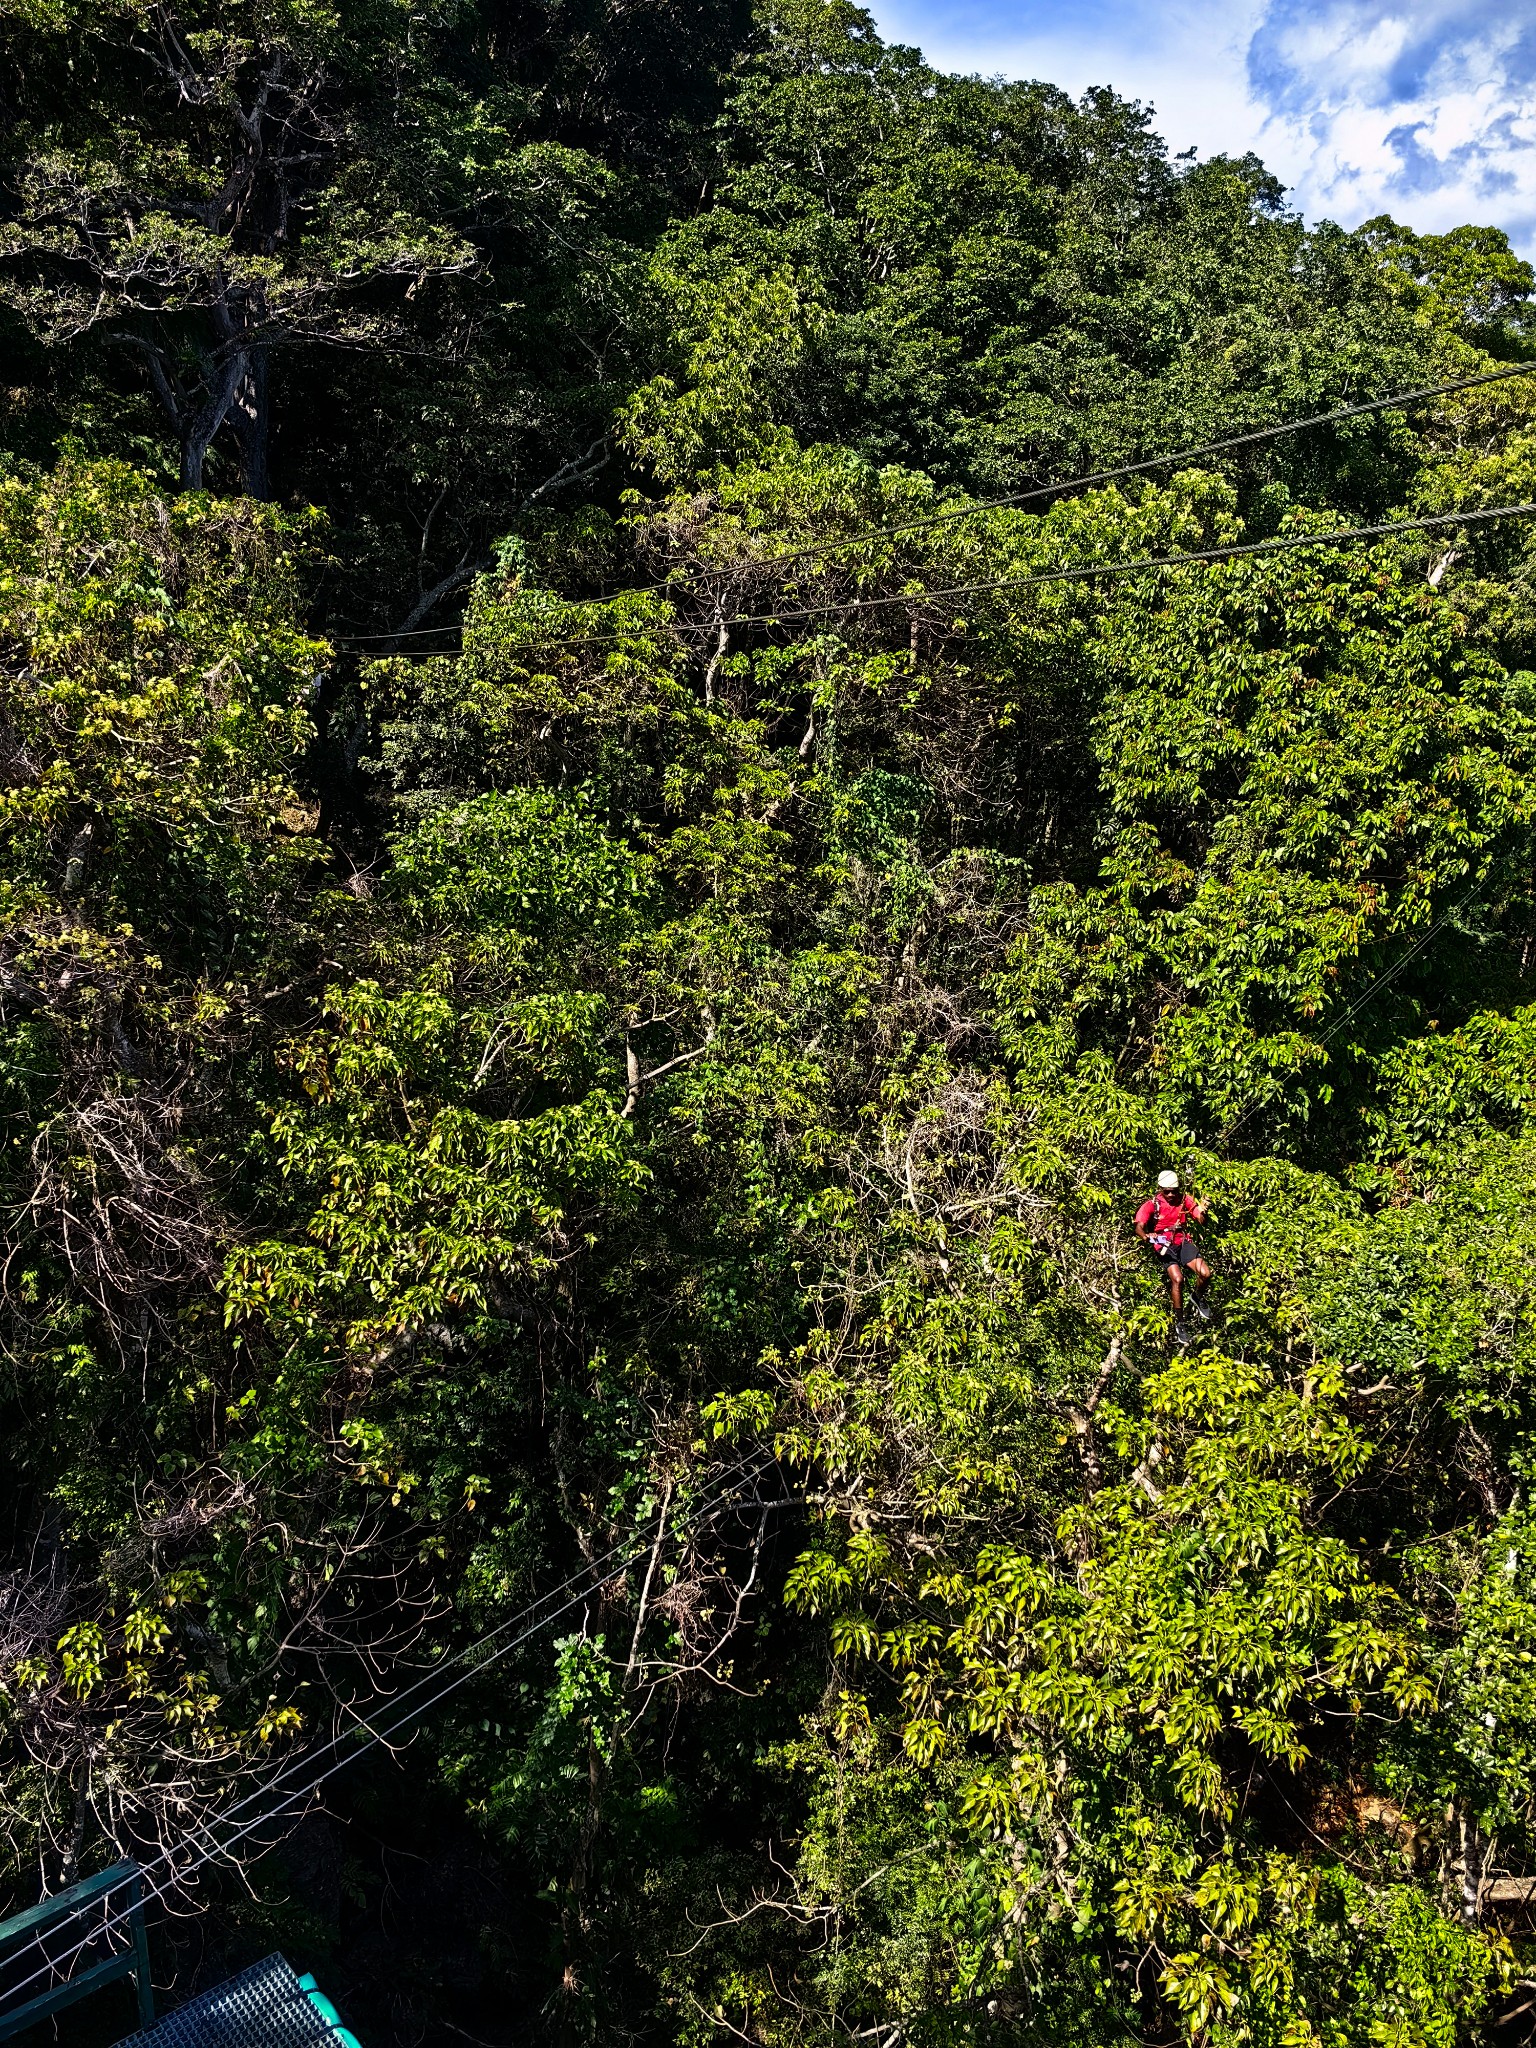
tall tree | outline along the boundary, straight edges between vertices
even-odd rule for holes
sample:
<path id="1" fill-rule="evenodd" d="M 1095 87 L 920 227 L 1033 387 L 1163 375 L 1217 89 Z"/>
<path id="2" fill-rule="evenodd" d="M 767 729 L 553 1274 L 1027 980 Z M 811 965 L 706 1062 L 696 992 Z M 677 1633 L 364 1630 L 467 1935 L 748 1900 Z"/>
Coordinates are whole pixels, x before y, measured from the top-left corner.
<path id="1" fill-rule="evenodd" d="M 11 4 L 11 298 L 39 322 L 12 387 L 44 391 L 0 489 L 0 1836 L 18 1893 L 205 1812 L 266 1745 L 313 1742 L 418 1655 L 465 1660 L 408 1751 L 340 1792 L 354 1830 L 318 1820 L 219 1914 L 228 1957 L 289 1901 L 370 2038 L 1021 2048 L 1444 2048 L 1520 2024 L 1536 1953 L 1516 1914 L 1536 1872 L 1530 1191 L 1536 1186 L 1536 709 L 1530 524 L 1456 522 L 1534 493 L 1530 391 L 1510 381 L 1086 490 L 1062 477 L 1529 354 L 1530 276 L 1496 231 L 1307 228 L 1257 163 L 1177 162 L 1119 97 L 942 77 L 849 7 L 774 0 L 754 27 L 705 0 L 140 6 Z M 1181 1334 L 1130 1218 L 1167 1163 L 1211 1197 L 1212 1322 Z M 197 493 L 170 489 L 156 364 L 183 424 L 224 401 Z M 264 361 L 274 493 L 321 502 L 324 519 L 238 493 Z M 1357 546 L 1333 531 L 1365 505 L 1446 523 Z M 1142 563 L 1270 537 L 1298 545 L 1245 560 Z M 347 619 L 373 660 L 305 632 L 303 618 Z M 557 1584 L 558 1638 L 526 1630 L 525 1601 Z"/>
<path id="2" fill-rule="evenodd" d="M 137 354 L 176 437 L 183 485 L 200 488 L 208 451 L 227 424 L 246 491 L 269 495 L 269 363 L 273 350 L 299 343 L 376 348 L 398 334 L 389 286 L 418 291 L 429 279 L 469 268 L 474 254 L 447 224 L 415 214 L 401 172 L 411 115 L 398 96 L 420 90 L 408 12 L 395 6 L 141 5 L 132 0 L 101 0 L 42 27 L 30 9 L 31 67 L 52 73 L 52 106 L 26 126 L 14 177 L 17 203 L 1 243 L 5 297 L 51 345 L 102 335 Z M 398 130 L 390 148 L 368 130 L 385 108 Z"/>

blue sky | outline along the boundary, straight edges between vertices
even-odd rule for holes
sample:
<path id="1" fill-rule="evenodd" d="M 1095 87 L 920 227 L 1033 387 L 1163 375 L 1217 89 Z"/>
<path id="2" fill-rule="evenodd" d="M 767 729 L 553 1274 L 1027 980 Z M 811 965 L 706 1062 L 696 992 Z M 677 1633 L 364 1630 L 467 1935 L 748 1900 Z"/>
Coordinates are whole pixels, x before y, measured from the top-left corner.
<path id="1" fill-rule="evenodd" d="M 1536 0 L 1247 0 L 1056 0 L 877 0 L 872 11 L 888 39 L 917 44 L 942 69 L 1048 79 L 1073 92 L 1101 83 L 1156 107 L 1156 125 L 1174 150 L 1259 152 L 1309 219 L 1331 217 L 1350 226 L 1384 211 L 1423 231 L 1439 231 L 1469 220 L 1504 227 L 1522 253 L 1536 260 Z"/>

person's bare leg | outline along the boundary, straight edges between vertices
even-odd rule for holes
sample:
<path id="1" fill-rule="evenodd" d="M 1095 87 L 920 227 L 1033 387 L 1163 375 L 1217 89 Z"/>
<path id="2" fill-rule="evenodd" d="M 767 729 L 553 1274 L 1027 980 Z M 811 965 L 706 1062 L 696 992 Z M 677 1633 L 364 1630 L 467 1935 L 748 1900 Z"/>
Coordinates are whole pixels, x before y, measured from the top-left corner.
<path id="1" fill-rule="evenodd" d="M 1202 1259 L 1197 1259 L 1191 1263 L 1191 1270 L 1196 1277 L 1196 1293 L 1202 1296 L 1212 1276 L 1209 1265 Z"/>
<path id="2" fill-rule="evenodd" d="M 1170 1262 L 1165 1269 L 1170 1288 L 1174 1315 L 1176 1320 L 1182 1315 L 1183 1293 L 1182 1268 L 1178 1262 Z"/>

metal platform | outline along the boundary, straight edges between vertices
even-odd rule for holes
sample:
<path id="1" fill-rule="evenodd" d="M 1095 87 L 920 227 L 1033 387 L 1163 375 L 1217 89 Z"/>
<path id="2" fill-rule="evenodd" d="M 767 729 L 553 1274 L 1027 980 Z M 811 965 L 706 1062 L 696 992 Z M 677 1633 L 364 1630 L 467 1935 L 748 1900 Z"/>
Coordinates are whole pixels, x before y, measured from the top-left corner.
<path id="1" fill-rule="evenodd" d="M 334 2008 L 314 1986 L 313 1978 L 300 1979 L 282 1955 L 274 1953 L 239 1975 L 189 2001 L 151 2027 L 118 2044 L 118 2048 L 346 2048 L 356 2040 L 334 2015 Z"/>

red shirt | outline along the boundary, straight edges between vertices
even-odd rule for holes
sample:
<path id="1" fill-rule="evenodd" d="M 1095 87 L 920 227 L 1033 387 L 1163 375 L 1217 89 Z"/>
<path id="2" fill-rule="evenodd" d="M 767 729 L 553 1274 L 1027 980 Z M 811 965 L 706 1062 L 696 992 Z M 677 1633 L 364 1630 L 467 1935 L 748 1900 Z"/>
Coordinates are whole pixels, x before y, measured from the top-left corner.
<path id="1" fill-rule="evenodd" d="M 1136 1214 L 1136 1224 L 1154 1239 L 1176 1244 L 1186 1241 L 1190 1234 L 1188 1226 L 1196 1220 L 1194 1214 L 1197 1204 L 1192 1196 L 1186 1195 L 1177 1203 L 1170 1201 L 1160 1192 L 1143 1204 Z"/>

